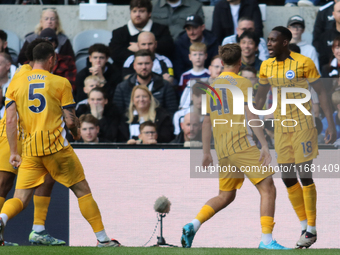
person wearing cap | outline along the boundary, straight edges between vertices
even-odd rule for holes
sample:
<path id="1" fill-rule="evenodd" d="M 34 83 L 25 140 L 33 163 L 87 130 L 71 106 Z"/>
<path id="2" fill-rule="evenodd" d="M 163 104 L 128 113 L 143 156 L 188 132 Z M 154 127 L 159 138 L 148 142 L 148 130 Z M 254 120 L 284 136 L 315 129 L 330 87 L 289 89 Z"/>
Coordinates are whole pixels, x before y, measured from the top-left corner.
<path id="1" fill-rule="evenodd" d="M 18 63 L 23 64 L 27 61 L 26 55 L 25 54 L 28 44 L 34 40 L 40 35 L 41 31 L 47 28 L 51 28 L 56 32 L 58 39 L 58 45 L 56 49 L 56 53 L 63 55 L 71 56 L 74 60 L 75 58 L 73 49 L 70 41 L 64 33 L 58 13 L 56 8 L 52 7 L 42 8 L 42 11 L 40 21 L 37 25 L 34 31 L 26 35 L 24 44 L 19 54 L 18 59 Z"/>
<path id="2" fill-rule="evenodd" d="M 305 21 L 302 16 L 297 15 L 293 15 L 295 16 L 290 17 L 287 23 L 287 28 L 291 31 L 292 35 L 292 40 L 289 42 L 296 44 L 300 49 L 300 54 L 301 54 L 312 59 L 319 72 L 320 72 L 318 57 L 316 50 L 313 46 L 307 43 L 306 41 L 302 40 L 302 34 L 304 33 L 305 27 Z"/>
<path id="3" fill-rule="evenodd" d="M 320 39 L 320 43 L 318 44 L 316 49 L 319 54 L 319 58 L 320 68 L 322 71 L 323 66 L 329 64 L 330 61 L 334 58 L 333 55 L 332 49 L 333 43 L 334 38 L 340 35 L 340 1 L 334 5 L 333 17 L 334 15 L 334 20 L 332 28 L 331 28 L 327 30 L 321 35 L 319 35 Z"/>
<path id="4" fill-rule="evenodd" d="M 152 15 L 151 19 L 155 22 L 168 26 L 172 37 L 175 40 L 183 30 L 183 27 L 185 24 L 186 17 L 190 15 L 199 15 L 204 21 L 204 13 L 202 7 L 202 2 L 195 0 L 152 0 L 153 8 Z"/>
<path id="5" fill-rule="evenodd" d="M 257 0 L 222 0 L 216 4 L 213 14 L 213 20 L 212 31 L 217 38 L 219 44 L 221 44 L 223 39 L 228 36 L 233 35 L 237 33 L 236 29 L 238 21 L 241 17 L 249 17 L 254 21 L 255 25 L 255 32 L 259 37 L 263 37 L 263 28 L 261 12 L 260 11 Z"/>
<path id="6" fill-rule="evenodd" d="M 218 54 L 218 47 L 219 45 L 216 38 L 211 31 L 206 30 L 204 22 L 200 15 L 191 15 L 186 18 L 186 21 L 184 27 L 185 31 L 180 34 L 175 42 L 175 54 L 173 64 L 174 62 L 174 68 L 175 78 L 178 80 L 183 73 L 187 71 L 193 67 L 191 62 L 188 57 L 189 53 L 189 48 L 192 43 L 197 42 L 202 42 L 206 44 L 207 50 L 207 58 L 203 67 L 208 68 L 210 64 L 213 57 Z"/>
<path id="7" fill-rule="evenodd" d="M 334 19 L 333 12 L 334 4 L 340 1 L 340 0 L 333 0 L 335 1 L 331 1 L 324 5 L 320 7 L 319 11 L 318 11 L 316 19 L 314 24 L 313 35 L 313 40 L 312 44 L 318 51 L 319 47 L 318 47 L 321 42 L 321 35 L 327 30 L 332 28 L 334 24 Z"/>
<path id="8" fill-rule="evenodd" d="M 52 71 L 53 74 L 58 75 L 67 79 L 68 79 L 72 86 L 73 92 L 75 89 L 76 76 L 77 72 L 76 67 L 74 59 L 70 56 L 66 55 L 61 55 L 58 53 L 56 53 L 56 62 Z M 51 42 L 55 50 L 56 49 L 57 49 L 59 44 L 57 35 L 54 29 L 49 28 L 45 28 L 47 29 L 42 30 L 38 38 L 46 39 L 47 41 Z"/>
<path id="9" fill-rule="evenodd" d="M 151 13 L 153 8 L 151 0 L 130 0 L 130 19 L 127 24 L 112 31 L 112 38 L 109 45 L 111 53 L 111 57 L 117 67 L 122 68 L 125 60 L 139 50 L 137 39 L 139 34 L 144 31 L 152 32 L 156 38 L 157 44 L 156 53 L 167 56 L 167 57 L 171 58 L 173 53 L 173 40 L 170 34 L 169 29 L 167 26 L 154 22 L 151 18 Z"/>

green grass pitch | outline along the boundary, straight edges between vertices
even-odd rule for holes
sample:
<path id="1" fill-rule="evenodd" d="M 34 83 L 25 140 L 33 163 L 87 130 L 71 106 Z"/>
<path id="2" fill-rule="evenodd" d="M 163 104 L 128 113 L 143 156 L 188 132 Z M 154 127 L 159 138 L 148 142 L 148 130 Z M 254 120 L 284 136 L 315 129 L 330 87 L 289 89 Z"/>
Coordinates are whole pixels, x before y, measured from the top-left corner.
<path id="1" fill-rule="evenodd" d="M 73 255 L 105 255 L 109 254 L 136 255 L 180 255 L 184 254 L 189 255 L 249 255 L 257 254 L 264 255 L 281 255 L 285 254 L 300 255 L 300 254 L 307 255 L 321 255 L 340 254 L 340 249 L 313 249 L 278 251 L 268 250 L 248 249 L 226 248 L 193 248 L 189 249 L 177 248 L 171 248 L 151 247 L 147 248 L 139 247 L 130 247 L 108 248 L 84 247 L 57 247 L 35 246 L 22 246 L 20 247 L 0 247 L 0 254 L 3 255 L 48 255 L 52 254 L 59 255 L 64 255 L 68 254 Z"/>

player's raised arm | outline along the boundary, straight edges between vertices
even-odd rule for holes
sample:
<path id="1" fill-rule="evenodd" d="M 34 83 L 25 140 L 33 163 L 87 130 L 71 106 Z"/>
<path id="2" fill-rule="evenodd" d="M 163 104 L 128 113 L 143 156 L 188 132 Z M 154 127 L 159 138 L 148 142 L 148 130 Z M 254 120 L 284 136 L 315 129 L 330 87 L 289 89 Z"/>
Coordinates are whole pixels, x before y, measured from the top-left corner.
<path id="1" fill-rule="evenodd" d="M 254 133 L 259 140 L 262 146 L 261 153 L 259 161 L 261 161 L 263 158 L 264 160 L 262 164 L 265 166 L 268 165 L 271 161 L 271 156 L 269 150 L 267 141 L 266 141 L 262 127 L 260 127 L 260 121 L 257 115 L 256 115 L 251 112 L 250 111 L 247 105 L 245 105 L 245 113 L 246 111 L 248 121 L 253 120 L 259 120 L 259 124 L 257 123 L 256 123 L 253 125 L 257 127 L 251 127 Z"/>
<path id="2" fill-rule="evenodd" d="M 65 120 L 66 125 L 71 132 L 72 135 L 75 140 L 79 140 L 80 138 L 80 127 L 79 120 L 76 116 L 74 107 L 64 107 L 63 110 L 64 122 Z"/>
<path id="3" fill-rule="evenodd" d="M 6 128 L 7 138 L 9 143 L 11 156 L 10 157 L 10 162 L 13 167 L 17 168 L 20 166 L 21 162 L 21 158 L 17 150 L 17 118 L 16 105 L 15 101 L 10 101 L 6 106 Z"/>
<path id="4" fill-rule="evenodd" d="M 256 105 L 254 107 L 258 110 L 262 110 L 267 98 L 267 94 L 270 88 L 270 85 L 261 85 L 261 83 L 258 87 L 258 90 L 255 96 L 255 101 Z"/>
<path id="5" fill-rule="evenodd" d="M 327 96 L 326 90 L 324 88 L 319 78 L 318 80 L 310 84 L 318 94 L 320 105 L 324 113 L 328 123 L 328 128 L 326 129 L 325 136 L 325 143 L 327 144 L 331 144 L 335 142 L 337 136 L 336 134 L 336 130 L 332 114 L 332 110 L 331 101 Z"/>
<path id="6" fill-rule="evenodd" d="M 210 116 L 208 115 L 207 114 L 204 118 L 202 126 L 202 137 L 203 155 L 202 166 L 205 167 L 210 166 L 208 165 L 213 164 L 213 162 L 210 150 L 211 132 L 211 125 Z"/>

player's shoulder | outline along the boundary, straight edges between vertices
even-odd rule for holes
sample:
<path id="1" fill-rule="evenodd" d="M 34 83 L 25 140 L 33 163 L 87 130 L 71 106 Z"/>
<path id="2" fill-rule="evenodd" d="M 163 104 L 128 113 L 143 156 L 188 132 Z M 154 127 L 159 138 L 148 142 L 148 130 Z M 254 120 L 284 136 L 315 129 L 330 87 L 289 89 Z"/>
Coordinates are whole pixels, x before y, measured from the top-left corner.
<path id="1" fill-rule="evenodd" d="M 261 67 L 262 66 L 272 65 L 275 61 L 276 60 L 275 57 L 273 58 L 269 58 L 266 60 L 262 61 Z"/>
<path id="2" fill-rule="evenodd" d="M 292 59 L 293 60 L 298 62 L 302 64 L 311 64 L 315 65 L 311 58 L 308 57 L 299 53 L 293 52 L 291 52 L 290 56 Z"/>

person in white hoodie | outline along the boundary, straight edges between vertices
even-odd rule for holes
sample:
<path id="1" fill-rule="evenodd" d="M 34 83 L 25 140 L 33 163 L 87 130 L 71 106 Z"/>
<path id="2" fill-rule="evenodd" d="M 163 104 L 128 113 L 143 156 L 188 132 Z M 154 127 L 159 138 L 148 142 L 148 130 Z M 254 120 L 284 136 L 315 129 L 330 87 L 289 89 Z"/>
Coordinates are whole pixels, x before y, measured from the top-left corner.
<path id="1" fill-rule="evenodd" d="M 312 59 L 320 74 L 320 69 L 319 65 L 318 54 L 316 50 L 312 45 L 307 43 L 306 41 L 302 40 L 302 34 L 304 33 L 305 27 L 305 21 L 302 17 L 298 15 L 293 15 L 295 16 L 290 17 L 287 24 L 287 28 L 291 31 L 292 35 L 292 39 L 291 39 L 290 43 L 294 43 L 298 45 L 300 48 L 301 54 Z"/>
<path id="2" fill-rule="evenodd" d="M 291 44 L 293 43 L 300 47 L 300 54 L 301 54 L 312 59 L 319 73 L 320 73 L 320 69 L 318 57 L 318 54 L 316 50 L 312 45 L 307 43 L 306 41 L 302 40 L 302 34 L 304 33 L 305 27 L 305 23 L 304 19 L 300 16 L 299 15 L 295 15 L 291 17 L 290 17 L 287 24 L 287 28 L 291 31 L 292 35 L 292 38 L 290 42 Z M 312 96 L 313 110 L 315 114 L 315 116 L 319 116 L 320 111 L 319 108 L 319 102 L 317 93 L 316 93 L 312 87 L 310 87 L 311 94 Z"/>

